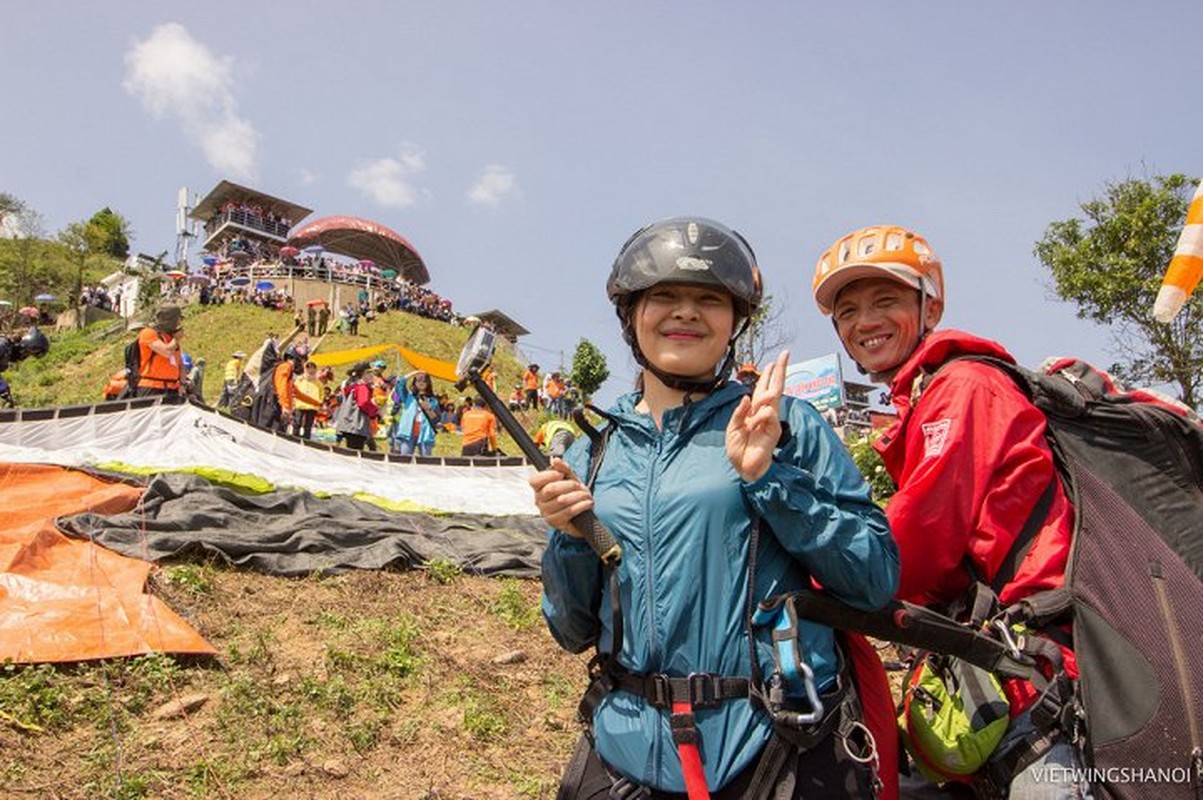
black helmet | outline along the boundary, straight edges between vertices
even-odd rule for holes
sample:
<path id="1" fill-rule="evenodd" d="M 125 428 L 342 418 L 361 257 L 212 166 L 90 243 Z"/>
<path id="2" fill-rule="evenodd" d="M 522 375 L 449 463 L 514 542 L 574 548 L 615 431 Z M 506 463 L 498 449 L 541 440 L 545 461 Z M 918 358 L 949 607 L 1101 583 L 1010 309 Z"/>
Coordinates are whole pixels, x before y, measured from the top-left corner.
<path id="1" fill-rule="evenodd" d="M 27 332 L 21 337 L 20 343 L 25 355 L 39 357 L 46 355 L 50 348 L 50 343 L 46 336 L 36 326 L 29 328 Z"/>
<path id="2" fill-rule="evenodd" d="M 734 342 L 743 332 L 762 300 L 762 284 L 754 253 L 745 239 L 737 232 L 715 221 L 699 217 L 678 217 L 647 225 L 629 238 L 615 260 L 607 284 L 607 293 L 623 326 L 623 336 L 630 346 L 638 363 L 649 370 L 667 386 L 688 392 L 698 391 L 709 392 L 724 382 L 734 362 Z M 664 373 L 649 362 L 640 349 L 634 333 L 631 317 L 634 299 L 641 291 L 665 282 L 715 286 L 729 292 L 734 300 L 736 329 L 729 345 L 727 357 L 713 378 L 702 381 Z"/>
<path id="3" fill-rule="evenodd" d="M 720 286 L 734 296 L 737 315 L 744 318 L 753 314 L 761 301 L 762 291 L 761 279 L 752 248 L 740 234 L 715 221 L 699 217 L 678 217 L 652 224 L 636 232 L 624 245 L 614 263 L 607 285 L 607 296 L 621 309 L 626 298 L 663 281 Z"/>

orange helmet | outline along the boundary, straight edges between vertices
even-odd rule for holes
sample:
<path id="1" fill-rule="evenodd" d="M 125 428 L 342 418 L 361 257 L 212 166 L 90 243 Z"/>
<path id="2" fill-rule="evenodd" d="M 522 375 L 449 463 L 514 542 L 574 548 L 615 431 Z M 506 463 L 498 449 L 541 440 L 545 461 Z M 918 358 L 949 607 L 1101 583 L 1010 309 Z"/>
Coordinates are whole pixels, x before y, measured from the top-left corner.
<path id="1" fill-rule="evenodd" d="M 921 290 L 929 297 L 943 298 L 944 288 L 941 262 L 924 238 L 903 227 L 878 225 L 862 228 L 844 236 L 822 254 L 817 263 L 812 287 L 816 303 L 824 314 L 831 314 L 834 300 L 840 289 L 855 280 L 868 277 L 889 277 Z"/>

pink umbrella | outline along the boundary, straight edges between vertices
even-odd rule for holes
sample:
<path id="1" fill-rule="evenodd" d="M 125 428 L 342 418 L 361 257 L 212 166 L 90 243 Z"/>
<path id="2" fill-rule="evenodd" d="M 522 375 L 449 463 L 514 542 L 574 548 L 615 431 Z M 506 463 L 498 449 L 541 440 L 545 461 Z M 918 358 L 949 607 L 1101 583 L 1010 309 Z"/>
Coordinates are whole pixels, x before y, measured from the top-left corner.
<path id="1" fill-rule="evenodd" d="M 40 317 L 40 311 L 36 308 L 27 306 L 19 309 L 18 314 L 35 318 Z"/>
<path id="2" fill-rule="evenodd" d="M 187 274 L 182 271 L 178 270 L 172 270 L 164 272 L 164 276 L 175 280 L 184 278 Z"/>
<path id="3" fill-rule="evenodd" d="M 300 252 L 297 247 L 289 246 L 280 247 L 279 255 L 284 258 L 289 258 L 296 257 Z"/>

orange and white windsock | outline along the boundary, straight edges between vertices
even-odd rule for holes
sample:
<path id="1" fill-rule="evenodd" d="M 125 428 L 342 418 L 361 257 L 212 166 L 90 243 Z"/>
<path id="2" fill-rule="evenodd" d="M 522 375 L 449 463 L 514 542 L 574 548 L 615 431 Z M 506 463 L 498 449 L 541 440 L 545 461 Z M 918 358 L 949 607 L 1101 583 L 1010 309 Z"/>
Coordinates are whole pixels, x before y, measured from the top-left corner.
<path id="1" fill-rule="evenodd" d="M 1176 248 L 1154 303 L 1153 315 L 1157 321 L 1165 323 L 1174 318 L 1203 277 L 1203 182 L 1201 182 L 1194 195 L 1189 207 L 1184 227 L 1178 240 Z"/>

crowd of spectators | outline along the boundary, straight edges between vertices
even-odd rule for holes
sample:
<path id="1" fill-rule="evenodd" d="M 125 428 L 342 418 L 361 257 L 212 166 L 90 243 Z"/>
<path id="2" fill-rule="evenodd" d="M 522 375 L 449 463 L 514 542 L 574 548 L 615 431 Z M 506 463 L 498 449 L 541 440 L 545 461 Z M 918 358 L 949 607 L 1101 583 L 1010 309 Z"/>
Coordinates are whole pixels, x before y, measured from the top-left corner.
<path id="1" fill-rule="evenodd" d="M 520 381 L 508 398 L 508 406 L 514 410 L 547 410 L 557 418 L 566 419 L 571 417 L 572 413 L 583 401 L 579 390 L 568 377 L 559 371 L 552 371 L 540 377 L 540 366 L 536 363 L 531 363 L 527 367 Z"/>
<path id="2" fill-rule="evenodd" d="M 120 306 L 120 289 L 115 290 L 112 296 L 101 286 L 84 286 L 81 292 L 80 301 L 81 305 L 94 307 L 108 311 L 112 311 Z"/>
<path id="3" fill-rule="evenodd" d="M 229 200 L 220 206 L 205 224 L 204 229 L 207 235 L 211 235 L 222 224 L 227 221 L 247 227 L 258 229 L 277 236 L 286 237 L 292 226 L 291 219 L 257 203 L 245 203 Z"/>
<path id="4" fill-rule="evenodd" d="M 311 346 L 302 315 L 298 311 L 293 321 L 299 328 L 286 346 L 274 332 L 264 341 L 260 377 L 255 382 L 244 372 L 248 354 L 235 349 L 222 369 L 222 390 L 217 406 L 254 425 L 307 438 L 318 438 L 346 445 L 405 454 L 397 445 L 405 437 L 397 434 L 397 426 L 402 417 L 406 394 L 397 390 L 420 374 L 391 375 L 384 359 L 353 366 L 340 383 L 333 367 L 319 367 L 311 358 Z M 499 422 L 482 397 L 433 392 L 428 392 L 429 419 L 436 435 L 457 437 L 462 455 L 507 455 L 499 449 Z M 548 375 L 534 405 L 528 406 L 520 384 L 510 398 L 513 411 L 536 413 L 533 418 L 524 414 L 526 425 L 545 418 L 538 415 L 539 410 L 551 411 L 555 418 L 568 418 L 580 399 L 568 380 L 561 380 L 557 371 Z M 351 439 L 335 437 L 335 425 L 341 404 L 347 402 L 351 383 L 366 385 L 374 412 L 370 415 L 368 435 Z M 204 359 L 193 360 L 183 351 L 178 391 L 203 403 Z M 286 308 L 292 301 L 282 292 L 226 293 L 218 289 L 215 302 L 282 303 Z M 125 382 L 125 369 L 114 375 L 104 390 L 105 399 L 119 398 Z M 357 312 L 356 304 L 348 304 L 338 312 L 340 326 Z M 487 368 L 484 379 L 496 392 L 496 376 Z"/>
<path id="5" fill-rule="evenodd" d="M 459 323 L 461 319 L 453 310 L 452 301 L 439 295 L 433 291 L 406 279 L 398 278 L 395 282 L 396 297 L 392 306 L 405 312 L 436 320 Z"/>

